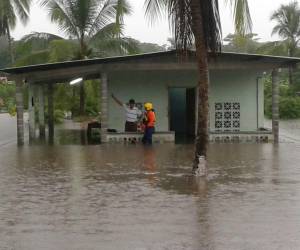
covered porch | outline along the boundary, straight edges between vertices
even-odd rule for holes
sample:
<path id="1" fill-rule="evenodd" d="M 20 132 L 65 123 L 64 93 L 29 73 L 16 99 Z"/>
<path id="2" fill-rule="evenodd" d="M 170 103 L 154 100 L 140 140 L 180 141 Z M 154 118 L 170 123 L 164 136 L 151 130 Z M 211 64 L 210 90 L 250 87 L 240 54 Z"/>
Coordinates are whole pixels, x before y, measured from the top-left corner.
<path id="1" fill-rule="evenodd" d="M 159 142 L 165 141 L 169 142 L 175 140 L 175 132 L 183 130 L 193 136 L 196 132 L 198 99 L 197 90 L 197 69 L 194 51 L 190 51 L 188 57 L 179 57 L 175 51 L 162 52 L 120 57 L 74 61 L 5 69 L 0 70 L 8 75 L 10 80 L 14 80 L 16 84 L 17 124 L 18 145 L 24 145 L 24 103 L 22 90 L 25 85 L 28 89 L 29 140 L 34 140 L 36 136 L 36 127 L 39 131 L 39 137 L 44 138 L 46 134 L 45 113 L 45 103 L 47 99 L 48 115 L 48 141 L 53 144 L 54 134 L 54 123 L 53 90 L 56 83 L 68 83 L 72 80 L 80 77 L 85 80 L 94 79 L 100 79 L 101 127 L 101 143 L 127 141 L 134 137 L 138 141 L 142 134 L 131 134 L 122 132 L 123 120 L 122 111 L 113 104 L 110 96 L 112 92 L 118 94 L 125 102 L 131 97 L 136 98 L 138 102 L 152 101 L 157 109 L 157 132 L 154 139 Z M 228 53 L 221 53 L 215 57 L 211 57 L 209 66 L 211 79 L 210 118 L 209 124 L 210 132 L 210 140 L 215 141 L 244 141 L 238 138 L 245 136 L 246 140 L 259 141 L 273 140 L 278 143 L 279 131 L 279 119 L 278 110 L 279 92 L 278 69 L 291 66 L 299 62 L 299 58 L 292 58 L 268 56 Z M 264 73 L 272 73 L 273 99 L 273 114 L 272 131 L 262 131 L 263 105 L 263 87 L 261 79 Z M 240 102 L 240 114 L 247 114 L 240 120 L 236 118 L 229 123 L 224 118 L 229 111 L 231 116 L 236 115 L 233 106 Z M 179 113 L 178 108 L 183 106 L 173 105 L 181 102 L 185 98 L 184 113 Z M 218 105 L 222 105 L 222 112 L 217 111 Z M 34 122 L 36 113 L 38 114 L 38 123 Z M 236 93 L 231 95 L 224 87 Z M 225 110 L 225 105 L 229 105 L 230 102 L 230 110 Z M 234 80 L 234 76 L 240 74 L 240 78 Z M 114 128 L 118 132 L 107 132 Z M 182 89 L 185 94 L 178 94 Z M 244 99 L 249 101 L 242 105 Z M 248 81 L 249 85 L 242 85 Z M 175 107 L 175 114 L 171 107 Z M 171 91 L 178 92 L 173 95 Z M 240 82 L 240 88 L 236 88 Z M 223 81 L 227 84 L 222 86 Z M 229 85 L 234 82 L 234 86 Z M 222 113 L 222 118 L 218 118 Z"/>

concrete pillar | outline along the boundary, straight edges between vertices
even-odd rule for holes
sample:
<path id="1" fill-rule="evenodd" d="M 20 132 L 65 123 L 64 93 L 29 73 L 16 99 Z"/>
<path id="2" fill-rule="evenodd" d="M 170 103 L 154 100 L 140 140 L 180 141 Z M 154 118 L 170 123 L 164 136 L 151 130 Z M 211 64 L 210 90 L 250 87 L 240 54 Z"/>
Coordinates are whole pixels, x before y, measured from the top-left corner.
<path id="1" fill-rule="evenodd" d="M 15 80 L 16 88 L 16 104 L 17 122 L 17 140 L 18 146 L 20 146 L 24 145 L 24 110 L 23 95 L 23 91 L 22 86 L 23 88 L 23 82 L 22 78 L 18 78 Z"/>
<path id="2" fill-rule="evenodd" d="M 53 144 L 54 140 L 54 115 L 53 98 L 53 92 L 54 84 L 50 83 L 48 85 L 48 128 L 49 144 Z"/>
<path id="3" fill-rule="evenodd" d="M 45 137 L 45 113 L 44 106 L 45 108 L 44 91 L 44 87 L 41 83 L 39 86 L 38 84 L 38 111 L 39 129 L 39 135 L 41 139 L 44 139 Z"/>
<path id="4" fill-rule="evenodd" d="M 274 143 L 278 143 L 279 141 L 279 82 L 278 71 L 277 69 L 273 69 L 272 74 L 272 130 L 274 138 Z"/>
<path id="5" fill-rule="evenodd" d="M 107 142 L 107 137 L 108 119 L 108 84 L 107 75 L 106 73 L 102 73 L 101 76 L 101 99 L 101 143 L 103 143 Z"/>
<path id="6" fill-rule="evenodd" d="M 29 124 L 29 141 L 35 139 L 35 105 L 34 90 L 34 86 L 32 83 L 28 83 L 28 106 Z"/>

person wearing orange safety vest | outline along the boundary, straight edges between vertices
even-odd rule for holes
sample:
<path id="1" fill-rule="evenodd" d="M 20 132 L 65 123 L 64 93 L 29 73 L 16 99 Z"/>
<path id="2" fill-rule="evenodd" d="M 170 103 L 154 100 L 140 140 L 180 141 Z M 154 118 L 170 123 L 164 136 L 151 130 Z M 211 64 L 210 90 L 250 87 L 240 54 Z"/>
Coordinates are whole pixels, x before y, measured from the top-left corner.
<path id="1" fill-rule="evenodd" d="M 146 110 L 144 119 L 144 123 L 145 127 L 143 139 L 142 140 L 143 144 L 152 144 L 152 136 L 155 130 L 155 126 L 156 118 L 152 103 L 145 103 L 144 106 L 145 110 Z"/>

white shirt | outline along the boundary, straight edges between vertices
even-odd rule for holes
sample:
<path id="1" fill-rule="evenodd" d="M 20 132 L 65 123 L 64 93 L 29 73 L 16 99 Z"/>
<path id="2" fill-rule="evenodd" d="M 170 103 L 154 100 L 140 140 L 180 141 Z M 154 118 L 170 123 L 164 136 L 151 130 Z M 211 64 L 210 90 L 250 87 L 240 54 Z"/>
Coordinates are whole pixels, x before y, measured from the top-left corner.
<path id="1" fill-rule="evenodd" d="M 142 114 L 142 113 L 137 107 L 133 107 L 131 110 L 126 104 L 123 104 L 123 107 L 125 111 L 126 121 L 131 122 L 137 122 L 138 120 L 138 116 L 141 116 Z"/>

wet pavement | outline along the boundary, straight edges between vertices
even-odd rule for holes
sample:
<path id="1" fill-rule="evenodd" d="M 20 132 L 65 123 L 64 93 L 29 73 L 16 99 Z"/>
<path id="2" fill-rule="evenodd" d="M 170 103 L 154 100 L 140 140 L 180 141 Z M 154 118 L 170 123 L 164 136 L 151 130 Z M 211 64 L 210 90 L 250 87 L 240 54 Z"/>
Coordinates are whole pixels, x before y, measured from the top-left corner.
<path id="1" fill-rule="evenodd" d="M 16 128 L 16 117 L 13 117 L 11 116 L 6 113 L 0 113 L 0 147 L 7 144 L 13 144 L 17 141 Z M 28 124 L 27 120 L 28 118 L 27 114 L 26 113 L 24 116 L 25 126 L 27 130 Z"/>
<path id="2" fill-rule="evenodd" d="M 140 145 L 60 145 L 53 146 L 36 145 L 17 148 L 13 143 L 0 146 L 0 249 L 32 250 L 49 249 L 80 250 L 109 249 L 147 250 L 208 249 L 219 250 L 262 249 L 266 250 L 283 249 L 300 249 L 300 153 L 300 142 L 284 142 L 277 146 L 270 144 L 213 144 L 209 146 L 208 176 L 207 180 L 194 178 L 190 173 L 193 155 L 193 146 L 168 144 L 145 148 Z"/>

